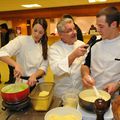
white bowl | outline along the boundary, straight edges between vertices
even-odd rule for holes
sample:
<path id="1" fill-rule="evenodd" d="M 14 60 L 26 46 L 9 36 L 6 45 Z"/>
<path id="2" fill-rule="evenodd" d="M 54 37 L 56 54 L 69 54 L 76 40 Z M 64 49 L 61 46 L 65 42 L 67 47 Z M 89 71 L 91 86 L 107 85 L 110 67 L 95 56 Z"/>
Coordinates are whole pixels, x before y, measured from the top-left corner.
<path id="1" fill-rule="evenodd" d="M 44 120 L 51 120 L 51 117 L 56 116 L 62 117 L 66 117 L 66 120 L 69 120 L 67 118 L 70 116 L 77 118 L 74 120 L 82 120 L 82 116 L 81 112 L 75 109 L 76 108 L 66 107 L 58 107 L 53 109 L 52 109 L 45 114 L 45 116 Z M 60 119 L 56 119 L 54 120 L 58 120 Z"/>

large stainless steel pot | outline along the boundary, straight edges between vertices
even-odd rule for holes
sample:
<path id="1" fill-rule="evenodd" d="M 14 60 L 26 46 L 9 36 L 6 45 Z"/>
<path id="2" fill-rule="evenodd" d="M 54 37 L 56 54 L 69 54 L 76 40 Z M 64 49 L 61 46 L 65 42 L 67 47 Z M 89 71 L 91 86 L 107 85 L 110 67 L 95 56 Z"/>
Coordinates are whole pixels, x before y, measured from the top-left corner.
<path id="1" fill-rule="evenodd" d="M 94 103 L 97 98 L 95 93 L 93 89 L 85 89 L 87 90 L 83 90 L 83 91 L 79 93 L 79 105 L 86 110 L 92 112 L 94 112 Z M 99 92 L 101 96 L 102 99 L 104 99 L 107 105 L 107 110 L 109 108 L 111 99 L 111 95 L 105 91 L 101 90 L 99 90 Z"/>
<path id="2" fill-rule="evenodd" d="M 6 86 L 1 89 L 1 95 L 3 100 L 8 103 L 16 103 L 21 101 L 28 97 L 29 92 L 30 94 L 29 86 L 27 84 L 23 83 L 14 83 L 16 84 L 11 84 Z"/>

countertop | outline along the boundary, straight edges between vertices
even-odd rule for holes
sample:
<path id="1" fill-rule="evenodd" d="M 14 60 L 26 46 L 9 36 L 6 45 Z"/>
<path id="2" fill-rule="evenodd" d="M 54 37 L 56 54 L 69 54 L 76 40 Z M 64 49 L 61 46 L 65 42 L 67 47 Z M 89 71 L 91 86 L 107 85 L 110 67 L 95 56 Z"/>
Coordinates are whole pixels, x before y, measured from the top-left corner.
<path id="1" fill-rule="evenodd" d="M 0 110 L 0 120 L 44 120 L 44 117 L 47 111 L 37 111 L 33 110 L 31 104 L 30 106 L 22 111 L 12 111 L 8 110 L 8 109 L 4 111 L 1 109 Z M 54 97 L 50 107 L 49 110 L 53 108 L 57 107 L 61 105 L 61 99 Z M 0 96 L 0 107 L 2 108 L 3 107 L 2 104 L 2 99 Z"/>
<path id="2" fill-rule="evenodd" d="M 7 109 L 8 110 L 3 111 L 2 108 L 3 107 L 2 104 L 2 99 L 0 95 L 0 108 L 1 106 L 0 113 L 0 120 L 44 120 L 44 117 L 47 111 L 37 111 L 33 110 L 32 106 L 30 105 L 29 107 L 22 111 L 11 111 Z M 118 110 L 116 109 L 118 108 L 120 108 L 120 96 L 117 96 L 113 101 L 112 103 L 115 103 L 113 104 L 111 104 L 111 111 L 113 106 L 113 115 L 117 115 L 115 120 L 120 120 L 118 116 L 120 116 L 120 114 L 118 114 Z M 53 96 L 53 100 L 49 109 L 49 110 L 53 108 L 61 106 L 62 101 L 61 100 L 61 99 L 54 97 Z M 116 107 L 117 105 L 117 108 Z"/>

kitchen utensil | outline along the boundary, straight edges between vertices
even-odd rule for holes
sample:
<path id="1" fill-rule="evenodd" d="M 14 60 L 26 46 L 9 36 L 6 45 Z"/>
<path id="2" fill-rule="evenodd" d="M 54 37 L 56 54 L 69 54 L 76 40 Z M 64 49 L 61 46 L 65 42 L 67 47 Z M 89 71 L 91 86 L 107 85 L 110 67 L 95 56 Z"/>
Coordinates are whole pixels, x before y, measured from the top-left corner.
<path id="1" fill-rule="evenodd" d="M 94 103 L 97 98 L 95 93 L 93 89 L 85 89 L 87 90 L 83 90 L 83 91 L 79 93 L 79 104 L 82 108 L 83 106 L 83 109 L 88 110 L 86 111 L 94 112 Z M 101 98 L 105 99 L 105 101 L 107 105 L 107 110 L 109 108 L 110 104 L 111 98 L 110 94 L 105 91 L 101 90 L 98 90 L 101 96 Z"/>
<path id="2" fill-rule="evenodd" d="M 94 107 L 95 113 L 96 111 L 97 119 L 95 120 L 104 120 L 104 115 L 107 109 L 107 105 L 105 101 L 106 100 L 104 100 L 100 98 L 99 98 L 95 100 Z"/>
<path id="3" fill-rule="evenodd" d="M 15 103 L 23 100 L 27 98 L 30 91 L 29 90 L 29 86 L 26 84 L 25 83 L 15 83 L 15 84 L 11 84 L 6 86 L 1 89 L 1 93 L 2 99 L 6 102 L 11 103 Z M 17 87 L 16 89 L 16 85 L 17 84 Z"/>
<path id="4" fill-rule="evenodd" d="M 24 109 L 30 105 L 30 100 L 31 99 L 27 98 L 26 99 L 16 103 L 8 103 L 4 101 L 2 101 L 2 107 L 3 105 L 2 110 L 6 111 L 4 110 L 8 109 L 14 111 L 20 111 Z"/>
<path id="5" fill-rule="evenodd" d="M 82 116 L 81 112 L 73 108 L 69 107 L 59 107 L 52 109 L 45 114 L 45 120 L 53 120 L 52 116 L 53 117 L 56 117 L 60 119 L 58 120 L 63 120 L 61 119 L 65 120 L 73 119 L 71 118 L 73 117 L 77 118 L 74 120 L 82 120 Z"/>
<path id="6" fill-rule="evenodd" d="M 74 107 L 72 108 L 77 108 L 78 104 L 78 95 L 74 93 L 67 93 L 62 96 L 63 104 L 65 106 Z"/>
<path id="7" fill-rule="evenodd" d="M 96 87 L 94 85 L 93 87 L 94 91 L 97 97 L 100 98 L 100 95 Z M 90 75 L 88 75 L 89 80 L 92 81 L 92 79 Z"/>
<path id="8" fill-rule="evenodd" d="M 52 82 L 43 82 L 45 83 L 41 83 L 37 84 L 37 85 L 30 94 L 29 97 L 30 97 L 33 109 L 37 111 L 45 111 L 49 109 L 47 108 L 49 108 L 53 98 L 53 91 L 54 83 Z"/>
<path id="9" fill-rule="evenodd" d="M 20 78 L 22 81 L 23 82 L 29 85 L 30 89 L 30 92 L 35 88 L 36 84 L 34 86 L 30 86 L 28 80 L 30 77 L 31 76 L 21 76 Z M 39 82 L 39 79 L 42 78 L 41 76 L 36 78 L 37 82 Z"/>
<path id="10" fill-rule="evenodd" d="M 22 76 L 19 78 L 26 80 L 28 80 L 30 76 Z M 43 78 L 41 76 L 36 78 L 37 80 L 37 82 L 39 82 L 38 79 Z"/>
<path id="11" fill-rule="evenodd" d="M 93 89 L 98 99 L 99 98 L 101 97 L 101 96 L 99 92 L 95 86 L 93 86 Z"/>

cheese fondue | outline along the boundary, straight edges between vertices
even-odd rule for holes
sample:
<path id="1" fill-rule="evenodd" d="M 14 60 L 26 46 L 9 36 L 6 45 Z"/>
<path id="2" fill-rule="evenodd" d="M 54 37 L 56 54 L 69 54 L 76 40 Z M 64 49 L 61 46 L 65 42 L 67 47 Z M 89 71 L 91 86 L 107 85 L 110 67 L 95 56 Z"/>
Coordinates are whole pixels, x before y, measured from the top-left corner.
<path id="1" fill-rule="evenodd" d="M 52 114 L 54 115 L 50 115 L 48 120 L 78 120 L 78 118 L 74 115 L 69 115 L 71 114 L 65 115 L 58 115 Z"/>
<path id="2" fill-rule="evenodd" d="M 20 92 L 26 89 L 27 87 L 27 85 L 25 84 L 12 84 L 10 85 L 9 85 L 3 88 L 1 91 L 5 93 L 15 93 Z"/>
<path id="3" fill-rule="evenodd" d="M 97 99 L 99 98 L 96 96 L 87 96 L 83 98 L 85 101 L 91 102 L 95 102 L 96 98 Z M 100 97 L 106 101 L 108 100 L 108 97 L 104 95 L 100 95 L 102 96 Z"/>

